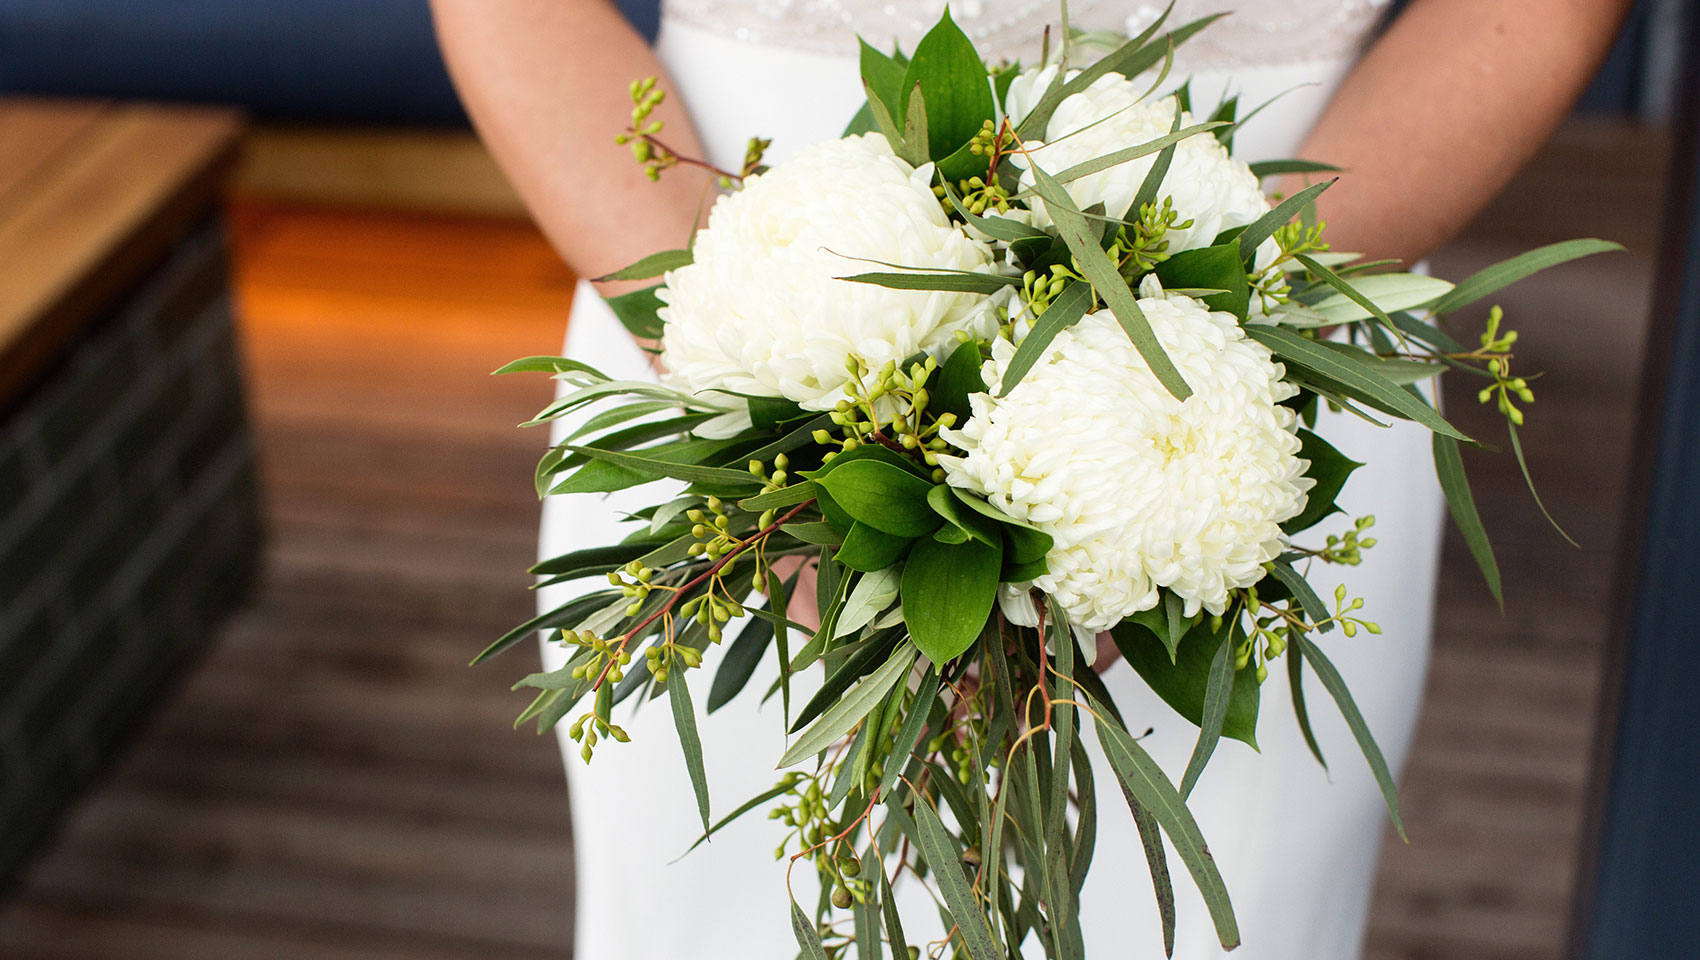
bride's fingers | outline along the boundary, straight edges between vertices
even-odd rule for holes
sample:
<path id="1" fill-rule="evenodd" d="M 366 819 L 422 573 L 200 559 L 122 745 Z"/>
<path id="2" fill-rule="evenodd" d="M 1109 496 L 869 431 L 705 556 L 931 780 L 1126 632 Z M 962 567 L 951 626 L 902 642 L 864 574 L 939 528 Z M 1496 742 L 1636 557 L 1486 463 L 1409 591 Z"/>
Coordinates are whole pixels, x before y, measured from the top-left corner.
<path id="1" fill-rule="evenodd" d="M 812 631 L 818 629 L 820 624 L 816 596 L 817 568 L 814 561 L 799 557 L 782 557 L 773 564 L 773 574 L 782 582 L 787 582 L 794 573 L 797 579 L 789 594 L 786 615 L 790 619 Z"/>

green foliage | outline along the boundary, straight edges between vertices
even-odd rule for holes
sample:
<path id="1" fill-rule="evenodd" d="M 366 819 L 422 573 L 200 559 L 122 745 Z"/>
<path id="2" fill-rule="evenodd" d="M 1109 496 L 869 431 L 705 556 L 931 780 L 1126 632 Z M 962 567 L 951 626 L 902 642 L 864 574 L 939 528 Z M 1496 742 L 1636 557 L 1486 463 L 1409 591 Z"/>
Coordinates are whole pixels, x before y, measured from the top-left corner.
<path id="1" fill-rule="evenodd" d="M 901 82 L 897 115 L 911 115 L 913 102 L 924 98 L 926 110 L 924 159 L 942 161 L 952 157 L 953 164 L 941 164 L 941 174 L 952 181 L 973 173 L 974 158 L 957 159 L 953 156 L 971 140 L 986 121 L 994 119 L 995 106 L 984 63 L 972 43 L 950 17 L 948 8 L 939 22 L 917 44 Z M 951 168 L 966 166 L 967 173 Z"/>
<path id="2" fill-rule="evenodd" d="M 929 538 L 918 541 L 911 550 L 903 572 L 901 596 L 906 622 L 916 645 L 934 664 L 945 664 L 967 650 L 983 628 L 996 597 L 1003 551 L 1001 542 L 993 547 L 972 539 L 954 545 Z"/>
<path id="3" fill-rule="evenodd" d="M 1301 443 L 1299 457 L 1307 461 L 1308 465 L 1305 475 L 1315 482 L 1308 492 L 1306 505 L 1299 515 L 1282 524 L 1282 531 L 1290 535 L 1306 530 L 1339 510 L 1336 499 L 1351 473 L 1363 465 L 1346 457 L 1330 444 L 1314 433 L 1302 428 L 1296 431 Z"/>
<path id="4" fill-rule="evenodd" d="M 1212 628 L 1207 620 L 1200 620 L 1181 636 L 1172 662 L 1165 641 L 1145 625 L 1128 620 L 1113 628 L 1111 632 L 1118 650 L 1152 690 L 1180 715 L 1195 725 L 1203 725 L 1212 662 L 1226 634 Z M 1219 734 L 1256 748 L 1256 725 L 1260 696 L 1254 671 L 1249 668 L 1235 671 L 1231 697 Z"/>

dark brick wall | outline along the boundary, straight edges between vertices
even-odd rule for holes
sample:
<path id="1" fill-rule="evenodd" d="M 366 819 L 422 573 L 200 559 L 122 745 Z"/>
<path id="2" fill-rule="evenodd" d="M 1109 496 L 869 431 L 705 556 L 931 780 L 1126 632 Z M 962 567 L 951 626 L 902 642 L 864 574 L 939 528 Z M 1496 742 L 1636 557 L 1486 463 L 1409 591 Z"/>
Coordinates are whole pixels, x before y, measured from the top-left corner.
<path id="1" fill-rule="evenodd" d="M 210 222 L 191 236 L 41 384 L 0 416 L 0 882 L 13 873 L 78 789 L 96 775 L 176 671 L 204 645 L 221 616 L 243 598 L 254 571 L 260 537 L 251 436 L 247 428 L 240 366 L 228 291 L 228 269 L 222 230 Z"/>

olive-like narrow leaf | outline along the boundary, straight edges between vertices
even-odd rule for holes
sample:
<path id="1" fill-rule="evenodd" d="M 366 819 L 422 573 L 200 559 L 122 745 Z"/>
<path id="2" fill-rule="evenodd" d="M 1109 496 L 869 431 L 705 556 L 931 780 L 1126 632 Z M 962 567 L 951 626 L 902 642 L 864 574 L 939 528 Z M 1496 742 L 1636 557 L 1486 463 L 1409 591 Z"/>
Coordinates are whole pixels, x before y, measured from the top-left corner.
<path id="1" fill-rule="evenodd" d="M 1348 282 L 1354 296 L 1342 291 L 1310 305 L 1311 309 L 1331 323 L 1352 323 L 1372 315 L 1391 326 L 1390 313 L 1418 308 L 1434 301 L 1453 289 L 1452 283 L 1439 278 L 1411 273 L 1385 273 L 1355 276 Z"/>
<path id="2" fill-rule="evenodd" d="M 1620 244 L 1599 239 L 1585 238 L 1560 242 L 1541 247 L 1486 268 L 1466 279 L 1431 306 L 1435 313 L 1444 313 L 1458 309 L 1489 295 L 1536 272 L 1582 257 L 1605 252 L 1620 251 L 1624 249 Z"/>
<path id="3" fill-rule="evenodd" d="M 918 272 L 913 273 L 875 272 L 840 277 L 836 279 L 895 289 L 990 294 L 1008 287 L 1020 286 L 1020 278 L 986 273 L 958 272 Z"/>
<path id="4" fill-rule="evenodd" d="M 1128 733 L 1112 722 L 1100 718 L 1094 724 L 1107 758 L 1124 788 L 1149 811 L 1168 836 L 1202 894 L 1213 921 L 1219 941 L 1224 949 L 1234 949 L 1240 942 L 1239 931 L 1225 884 L 1195 820 L 1171 782 L 1156 763 Z"/>
<path id="5" fill-rule="evenodd" d="M 843 737 L 876 707 L 895 684 L 901 680 L 915 660 L 915 648 L 903 642 L 883 666 L 864 679 L 827 710 L 785 753 L 778 764 L 780 768 L 790 766 L 812 756 Z"/>
<path id="6" fill-rule="evenodd" d="M 738 501 L 739 508 L 754 513 L 758 513 L 765 510 L 795 506 L 809 501 L 815 498 L 818 488 L 814 481 L 804 481 Z"/>
<path id="7" fill-rule="evenodd" d="M 603 450 L 577 445 L 567 445 L 567 449 L 584 454 L 594 460 L 630 470 L 639 471 L 651 478 L 668 477 L 692 483 L 743 485 L 759 484 L 758 480 L 746 471 L 704 466 L 693 463 L 674 462 L 621 451 Z"/>
<path id="8" fill-rule="evenodd" d="M 538 372 L 556 374 L 570 371 L 584 373 L 598 380 L 607 381 L 612 379 L 597 369 L 581 362 L 570 358 L 554 356 L 532 356 L 513 361 L 492 372 L 492 376 L 526 372 Z"/>
<path id="9" fill-rule="evenodd" d="M 1173 396 L 1184 401 L 1192 392 L 1159 343 L 1128 285 L 1098 243 L 1097 234 L 1059 183 L 1040 167 L 1032 165 L 1039 191 L 1061 235 L 1086 277 L 1105 301 L 1155 376 Z"/>
<path id="10" fill-rule="evenodd" d="M 971 960 L 1003 960 L 1004 954 L 987 923 L 983 912 L 967 881 L 953 843 L 937 812 L 922 798 L 914 806 L 921 851 L 930 865 L 947 909 L 955 923 Z"/>
<path id="11" fill-rule="evenodd" d="M 1155 818 L 1135 797 L 1129 788 L 1118 779 L 1118 784 L 1134 819 L 1147 860 L 1162 926 L 1166 957 L 1173 957 L 1176 921 L 1176 906 L 1172 879 L 1170 875 L 1161 834 Z"/>
<path id="12" fill-rule="evenodd" d="M 1276 560 L 1272 566 L 1272 573 L 1299 601 L 1306 614 L 1320 631 L 1325 633 L 1331 631 L 1334 625 L 1327 608 L 1306 579 L 1284 560 Z"/>
<path id="13" fill-rule="evenodd" d="M 687 688 L 686 671 L 681 668 L 673 672 L 667 685 L 676 729 L 680 740 L 703 828 L 706 832 L 711 826 L 708 788 L 700 739 L 693 705 Z"/>
<path id="14" fill-rule="evenodd" d="M 794 935 L 800 947 L 803 960 L 828 960 L 819 932 L 814 924 L 793 898 L 791 905 L 791 918 Z"/>
<path id="15" fill-rule="evenodd" d="M 1303 652 L 1298 646 L 1290 646 L 1287 655 L 1287 666 L 1290 691 L 1296 719 L 1307 746 L 1319 764 L 1327 771 L 1328 767 L 1311 725 L 1303 687 Z"/>
<path id="16" fill-rule="evenodd" d="M 1182 800 L 1189 796 L 1205 768 L 1219 741 L 1226 720 L 1234 682 L 1234 668 L 1232 652 L 1235 630 L 1230 626 L 1226 625 L 1213 658 L 1207 677 L 1200 734 L 1185 769 L 1179 791 Z"/>
<path id="17" fill-rule="evenodd" d="M 1336 703 L 1353 734 L 1380 787 L 1392 822 L 1402 840 L 1408 841 L 1400 814 L 1397 786 L 1384 758 L 1350 692 L 1337 670 L 1309 637 L 1301 633 L 1294 633 L 1294 642 Z"/>
<path id="18" fill-rule="evenodd" d="M 902 131 L 897 125 L 888 106 L 879 96 L 873 87 L 864 80 L 864 87 L 868 97 L 868 104 L 870 112 L 878 129 L 887 140 L 893 152 L 901 156 L 904 152 Z"/>
<path id="19" fill-rule="evenodd" d="M 882 796 L 889 796 L 895 786 L 908 757 L 918 742 L 927 724 L 928 715 L 937 696 L 941 681 L 936 667 L 930 667 L 922 680 L 910 707 L 909 713 L 892 747 L 880 788 Z"/>
<path id="20" fill-rule="evenodd" d="M 1188 126 L 1146 142 L 1121 149 L 1065 168 L 1053 176 L 1058 183 L 1067 183 L 1133 160 L 1162 151 L 1190 137 L 1215 130 L 1229 124 L 1221 121 L 1207 121 Z"/>
<path id="21" fill-rule="evenodd" d="M 1034 366 L 1058 333 L 1079 321 L 1094 302 L 1091 284 L 1070 282 L 1034 322 L 1027 336 L 1023 339 L 1003 374 L 999 396 L 1006 396 Z"/>
<path id="22" fill-rule="evenodd" d="M 1435 469 L 1451 514 L 1496 601 L 1504 609 L 1500 573 L 1492 547 L 1481 521 L 1464 468 L 1458 443 L 1451 438 L 1437 434 L 1433 437 L 1432 450 Z"/>
<path id="23" fill-rule="evenodd" d="M 1255 325 L 1245 328 L 1247 335 L 1270 348 L 1278 358 L 1357 391 L 1393 412 L 1427 427 L 1437 435 L 1465 441 L 1470 440 L 1445 420 L 1428 405 L 1370 368 L 1346 358 L 1316 342 L 1279 327 Z"/>
<path id="24" fill-rule="evenodd" d="M 893 957 L 900 959 L 908 956 L 908 946 L 901 924 L 901 919 L 897 910 L 889 879 L 885 876 L 883 868 L 875 859 L 876 871 L 879 875 L 880 881 L 879 887 L 880 901 Z"/>
<path id="25" fill-rule="evenodd" d="M 1260 179 L 1278 175 L 1312 173 L 1340 173 L 1342 168 L 1324 163 L 1299 159 L 1277 159 L 1253 163 L 1249 165 L 1252 173 Z"/>
<path id="26" fill-rule="evenodd" d="M 1238 237 L 1241 260 L 1248 260 L 1255 256 L 1258 247 L 1281 227 L 1290 221 L 1323 192 L 1337 182 L 1337 178 L 1312 185 L 1286 198 L 1265 214 L 1245 228 Z"/>
<path id="27" fill-rule="evenodd" d="M 920 166 L 928 161 L 929 139 L 928 119 L 924 96 L 920 84 L 916 82 L 911 89 L 906 101 L 902 148 L 899 155 L 913 166 Z"/>
<path id="28" fill-rule="evenodd" d="M 735 697 L 746 685 L 774 637 L 775 624 L 772 620 L 753 616 L 731 644 L 715 673 L 706 705 L 707 712 L 711 714 Z M 771 613 L 774 608 L 770 599 L 766 609 Z"/>
<path id="29" fill-rule="evenodd" d="M 692 251 L 685 249 L 656 252 L 626 267 L 596 278 L 594 282 L 624 281 L 648 279 L 691 264 L 693 260 Z"/>
<path id="30" fill-rule="evenodd" d="M 1579 543 L 1569 535 L 1549 512 L 1539 494 L 1532 478 L 1520 440 L 1517 425 L 1508 421 L 1507 425 L 1512 448 L 1529 492 L 1549 524 L 1568 542 L 1574 547 L 1580 549 Z"/>
<path id="31" fill-rule="evenodd" d="M 713 834 L 745 814 L 775 798 L 791 792 L 792 786 L 781 783 L 748 800 L 732 812 L 719 820 L 692 844 L 686 853 L 694 850 L 703 843 L 709 841 Z"/>

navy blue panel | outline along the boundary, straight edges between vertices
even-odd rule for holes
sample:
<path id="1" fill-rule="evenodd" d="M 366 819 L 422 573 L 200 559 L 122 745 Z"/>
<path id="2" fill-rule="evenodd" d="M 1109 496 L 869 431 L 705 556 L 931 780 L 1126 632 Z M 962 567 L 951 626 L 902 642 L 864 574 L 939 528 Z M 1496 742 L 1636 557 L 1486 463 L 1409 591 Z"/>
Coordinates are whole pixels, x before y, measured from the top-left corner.
<path id="1" fill-rule="evenodd" d="M 463 116 L 438 54 L 425 0 L 0 0 L 0 90 L 70 95 L 128 97 L 239 104 L 264 117 L 340 121 L 463 122 Z"/>
<path id="2" fill-rule="evenodd" d="M 1695 604 L 1700 577 L 1700 90 L 1700 65 L 1690 61 L 1684 86 L 1686 103 L 1680 113 L 1667 232 L 1646 356 L 1642 423 L 1636 449 L 1642 453 L 1635 478 L 1641 511 L 1632 513 L 1618 645 L 1611 651 L 1603 699 L 1601 748 L 1596 766 L 1596 795 L 1581 874 L 1573 952 L 1586 960 L 1693 960 L 1700 955 L 1700 661 L 1700 621 Z M 1700 49 L 1700 9 L 1690 2 L 1689 50 Z"/>
<path id="3" fill-rule="evenodd" d="M 618 0 L 619 6 L 636 29 L 653 42 L 658 29 L 660 13 L 660 0 Z"/>

